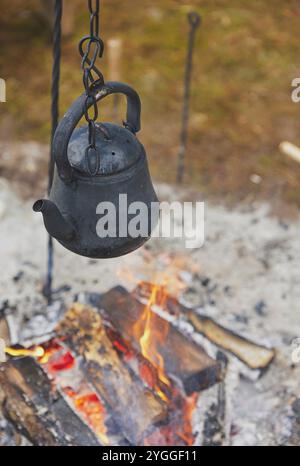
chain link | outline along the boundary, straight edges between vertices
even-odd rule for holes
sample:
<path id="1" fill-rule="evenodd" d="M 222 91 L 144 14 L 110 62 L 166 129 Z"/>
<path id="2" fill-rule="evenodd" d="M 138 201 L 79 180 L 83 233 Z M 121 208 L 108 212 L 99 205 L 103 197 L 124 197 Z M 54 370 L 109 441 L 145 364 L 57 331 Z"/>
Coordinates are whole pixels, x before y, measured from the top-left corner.
<path id="1" fill-rule="evenodd" d="M 104 78 L 101 72 L 96 66 L 96 61 L 98 57 L 102 57 L 104 50 L 104 44 L 102 40 L 99 36 L 99 28 L 100 0 L 88 0 L 88 7 L 90 15 L 90 34 L 82 38 L 79 44 L 79 51 L 82 58 L 81 65 L 83 72 L 83 83 L 86 93 L 86 98 L 84 106 L 84 112 L 85 118 L 88 124 L 89 138 L 89 144 L 86 150 L 86 161 L 88 170 L 91 176 L 92 175 L 96 174 L 99 169 L 100 162 L 96 147 L 96 123 L 98 116 L 98 107 L 96 98 L 93 89 L 96 82 L 104 85 Z"/>

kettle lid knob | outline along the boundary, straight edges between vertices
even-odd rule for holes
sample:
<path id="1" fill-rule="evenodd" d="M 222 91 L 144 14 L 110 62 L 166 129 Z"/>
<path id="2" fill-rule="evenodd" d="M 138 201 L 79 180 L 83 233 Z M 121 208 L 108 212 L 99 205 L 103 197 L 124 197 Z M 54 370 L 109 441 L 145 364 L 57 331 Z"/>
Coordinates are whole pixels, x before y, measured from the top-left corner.
<path id="1" fill-rule="evenodd" d="M 88 126 L 76 128 L 71 137 L 68 147 L 68 159 L 71 166 L 78 174 L 90 176 L 92 172 L 92 176 L 107 176 L 119 173 L 133 166 L 140 158 L 143 152 L 143 147 L 134 134 L 127 129 L 115 124 L 109 123 L 95 124 L 96 132 L 95 142 L 97 154 L 87 154 L 86 149 L 88 142 Z"/>

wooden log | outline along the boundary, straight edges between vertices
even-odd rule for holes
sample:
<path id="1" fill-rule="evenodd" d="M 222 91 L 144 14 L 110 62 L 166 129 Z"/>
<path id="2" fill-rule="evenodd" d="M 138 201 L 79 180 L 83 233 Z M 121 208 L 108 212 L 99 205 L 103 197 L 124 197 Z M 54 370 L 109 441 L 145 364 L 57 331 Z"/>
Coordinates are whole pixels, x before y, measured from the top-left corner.
<path id="1" fill-rule="evenodd" d="M 2 339 L 5 343 L 8 346 L 10 343 L 10 331 L 8 323 L 6 318 L 4 314 L 3 316 L 0 317 L 0 339 Z"/>
<path id="2" fill-rule="evenodd" d="M 159 373 L 156 367 L 152 363 L 133 347 L 131 343 L 123 338 L 116 329 L 111 326 L 111 324 L 106 321 L 106 330 L 109 337 L 122 360 L 130 369 L 134 373 L 136 377 L 142 379 L 143 383 L 150 389 L 156 393 L 158 393 L 161 399 L 171 401 L 175 393 L 178 397 L 177 391 L 175 392 L 174 387 L 167 385 L 164 381 L 160 379 Z"/>
<path id="3" fill-rule="evenodd" d="M 181 304 L 177 300 L 170 296 L 165 296 L 164 301 L 164 309 L 176 316 L 182 315 L 192 326 L 195 332 L 200 334 L 206 338 L 220 349 L 227 351 L 236 357 L 248 367 L 253 370 L 257 370 L 264 371 L 270 364 L 274 358 L 276 353 L 274 349 L 263 346 L 253 342 L 222 326 L 212 319 L 200 313 L 194 309 L 188 308 Z M 135 291 L 136 296 L 148 299 L 150 292 L 150 284 L 144 283 L 142 287 L 138 287 Z"/>
<path id="4" fill-rule="evenodd" d="M 107 41 L 108 72 L 109 80 L 112 81 L 121 81 L 121 67 L 122 45 L 122 40 L 118 38 L 112 38 Z M 112 116 L 115 121 L 118 117 L 118 112 L 120 104 L 120 94 L 113 94 L 113 112 Z"/>
<path id="5" fill-rule="evenodd" d="M 0 78 L 0 102 L 5 103 L 6 101 L 6 83 L 4 79 L 2 78 Z"/>
<path id="6" fill-rule="evenodd" d="M 6 355 L 5 351 L 6 345 L 5 340 L 0 337 L 0 363 L 2 363 L 6 362 Z"/>
<path id="7" fill-rule="evenodd" d="M 120 67 L 122 51 L 122 40 L 118 38 L 112 38 L 107 41 L 108 70 L 109 78 L 110 81 L 120 81 L 121 77 L 120 79 L 121 74 Z"/>
<path id="8" fill-rule="evenodd" d="M 0 401 L 4 415 L 14 426 L 17 430 L 31 441 L 35 446 L 82 446 L 86 445 L 97 446 L 101 445 L 88 426 L 80 420 L 68 405 L 62 396 L 51 383 L 47 376 L 37 362 L 31 358 L 22 358 L 8 361 L 7 363 L 0 365 Z"/>
<path id="9" fill-rule="evenodd" d="M 220 348 L 227 351 L 235 356 L 239 359 L 251 369 L 263 371 L 270 365 L 275 356 L 275 350 L 256 344 L 245 338 L 222 326 L 217 323 L 212 319 L 190 310 L 189 309 L 185 315 L 189 323 L 191 323 L 194 329 Z"/>
<path id="10" fill-rule="evenodd" d="M 72 350 L 83 358 L 82 368 L 88 379 L 104 401 L 112 410 L 116 422 L 129 442 L 135 445 L 142 444 L 144 438 L 150 434 L 162 421 L 166 421 L 168 413 L 165 404 L 141 383 L 121 360 L 111 341 L 108 336 L 101 316 L 95 309 L 77 303 L 70 308 L 57 328 L 57 332 L 67 337 L 66 343 Z"/>
<path id="11" fill-rule="evenodd" d="M 279 148 L 281 152 L 289 157 L 293 160 L 299 163 L 300 163 L 300 148 L 297 146 L 287 141 L 284 141 L 280 143 Z"/>
<path id="12" fill-rule="evenodd" d="M 1 315 L 3 316 L 0 316 L 0 363 L 2 363 L 6 361 L 5 347 L 9 345 L 10 343 L 10 335 L 9 326 L 6 318 L 5 315 Z"/>
<path id="13" fill-rule="evenodd" d="M 169 377 L 173 377 L 181 384 L 187 395 L 207 388 L 221 380 L 221 374 L 219 364 L 214 360 L 208 356 L 206 352 L 198 345 L 192 342 L 170 324 L 163 346 L 159 347 L 159 352 L 163 360 L 166 373 Z M 100 310 L 102 308 L 121 335 L 131 341 L 134 347 L 141 352 L 140 342 L 135 334 L 133 329 L 135 324 L 142 314 L 144 309 L 143 305 L 122 287 L 116 287 L 99 297 L 97 304 Z M 155 322 L 158 329 L 162 328 L 166 323 L 161 317 L 155 314 Z"/>

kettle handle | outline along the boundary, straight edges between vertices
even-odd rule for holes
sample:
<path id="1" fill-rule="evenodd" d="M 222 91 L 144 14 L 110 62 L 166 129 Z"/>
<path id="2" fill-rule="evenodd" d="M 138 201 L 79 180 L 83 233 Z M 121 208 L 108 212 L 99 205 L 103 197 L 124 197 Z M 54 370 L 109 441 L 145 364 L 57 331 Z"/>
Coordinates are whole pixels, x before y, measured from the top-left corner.
<path id="1" fill-rule="evenodd" d="M 56 163 L 59 175 L 62 180 L 69 183 L 72 179 L 73 170 L 69 162 L 67 152 L 69 142 L 72 134 L 77 125 L 85 113 L 86 93 L 83 93 L 73 104 L 59 123 L 54 136 L 52 146 L 52 156 Z M 126 84 L 117 82 L 107 82 L 104 84 L 99 81 L 95 81 L 92 89 L 97 101 L 101 100 L 105 97 L 111 94 L 120 93 L 126 95 L 127 99 L 127 113 L 125 127 L 134 134 L 140 130 L 141 124 L 141 102 L 139 96 L 136 91 Z"/>

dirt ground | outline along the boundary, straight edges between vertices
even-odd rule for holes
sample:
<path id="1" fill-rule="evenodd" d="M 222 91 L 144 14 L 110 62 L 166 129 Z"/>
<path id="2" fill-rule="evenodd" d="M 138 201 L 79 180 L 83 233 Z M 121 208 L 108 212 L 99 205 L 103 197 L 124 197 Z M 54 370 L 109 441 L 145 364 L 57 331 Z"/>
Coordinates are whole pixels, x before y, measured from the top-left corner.
<path id="1" fill-rule="evenodd" d="M 43 187 L 33 174 L 32 179 L 21 196 L 20 183 L 9 182 L 2 177 L 0 181 L 0 234 L 1 256 L 0 297 L 1 310 L 11 313 L 18 330 L 18 340 L 51 330 L 65 306 L 72 302 L 76 294 L 86 291 L 102 292 L 119 283 L 131 288 L 141 279 L 160 281 L 163 276 L 169 276 L 170 292 L 178 292 L 177 283 L 185 284 L 179 298 L 186 304 L 197 307 L 220 323 L 262 344 L 275 347 L 278 355 L 269 370 L 259 379 L 248 373 L 237 377 L 237 381 L 230 389 L 231 406 L 229 413 L 230 435 L 227 443 L 235 445 L 277 445 L 282 444 L 295 445 L 300 443 L 300 415 L 299 411 L 300 387 L 300 363 L 294 365 L 292 359 L 293 345 L 300 336 L 299 304 L 300 298 L 300 245 L 299 238 L 300 224 L 298 219 L 282 219 L 271 214 L 273 208 L 267 203 L 243 203 L 239 208 L 229 208 L 206 201 L 206 239 L 203 248 L 187 251 L 179 240 L 167 240 L 153 239 L 143 248 L 125 257 L 106 261 L 91 260 L 74 255 L 55 243 L 54 304 L 48 308 L 41 293 L 46 270 L 46 247 L 47 239 L 40 215 L 32 212 L 33 195 L 30 190 L 40 197 Z M 188 199 L 203 200 L 201 195 L 193 190 L 180 190 L 167 184 L 158 184 L 158 191 L 161 199 Z M 26 158 L 25 169 L 34 172 L 34 168 L 46 150 L 43 146 L 33 145 L 22 150 L 33 155 Z M 16 149 L 6 146 L 7 158 Z M 233 366 L 233 372 L 240 371 Z"/>
<path id="2" fill-rule="evenodd" d="M 272 9 L 268 0 L 149 0 L 112 0 L 102 3 L 101 34 L 106 44 L 111 37 L 123 39 L 123 46 L 119 80 L 129 83 L 140 93 L 143 105 L 141 138 L 147 147 L 152 170 L 159 182 L 171 182 L 175 181 L 182 105 L 183 83 L 188 27 L 186 16 L 191 9 L 197 10 L 203 17 L 203 23 L 196 39 L 193 77 L 186 181 L 210 196 L 232 204 L 244 200 L 271 200 L 277 204 L 282 198 L 289 206 L 299 209 L 299 188 L 300 166 L 289 160 L 279 152 L 278 146 L 284 139 L 300 146 L 299 129 L 299 106 L 291 101 L 291 81 L 299 75 L 300 64 L 299 47 L 299 22 L 300 8 L 298 0 L 272 0 Z M 7 80 L 7 104 L 0 104 L 0 137 L 2 141 L 15 142 L 34 140 L 48 144 L 50 129 L 50 84 L 52 53 L 51 48 L 50 13 L 45 13 L 45 5 L 50 5 L 51 1 L 31 0 L 26 1 L 12 0 L 1 9 L 0 28 L 1 55 L 0 60 L 0 77 Z M 71 0 L 74 7 L 74 22 L 71 34 L 64 34 L 63 41 L 60 111 L 62 115 L 77 96 L 82 93 L 82 76 L 78 51 L 78 40 L 88 32 L 88 17 L 85 0 Z M 106 99 L 100 109 L 100 120 L 112 119 L 112 99 Z M 106 80 L 110 80 L 107 47 L 100 65 Z M 118 122 L 124 117 L 124 106 L 118 112 Z M 0 175 L 4 176 L 2 164 L 0 159 Z M 70 16 L 66 8 L 65 21 Z"/>

